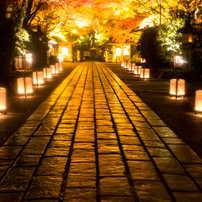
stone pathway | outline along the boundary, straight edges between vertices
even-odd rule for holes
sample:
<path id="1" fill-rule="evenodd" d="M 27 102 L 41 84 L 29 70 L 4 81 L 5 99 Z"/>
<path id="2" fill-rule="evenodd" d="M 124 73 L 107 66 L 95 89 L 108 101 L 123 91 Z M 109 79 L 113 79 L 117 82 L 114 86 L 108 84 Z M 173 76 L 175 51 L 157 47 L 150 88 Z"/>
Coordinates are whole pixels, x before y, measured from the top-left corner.
<path id="1" fill-rule="evenodd" d="M 202 161 L 177 135 L 173 133 L 155 113 L 107 67 L 101 63 L 85 62 L 76 67 L 70 74 L 11 137 L 0 149 L 0 202 L 14 202 L 27 201 L 54 202 L 58 201 L 63 202 L 151 202 L 156 201 L 160 202 L 179 201 L 196 202 L 202 201 Z"/>

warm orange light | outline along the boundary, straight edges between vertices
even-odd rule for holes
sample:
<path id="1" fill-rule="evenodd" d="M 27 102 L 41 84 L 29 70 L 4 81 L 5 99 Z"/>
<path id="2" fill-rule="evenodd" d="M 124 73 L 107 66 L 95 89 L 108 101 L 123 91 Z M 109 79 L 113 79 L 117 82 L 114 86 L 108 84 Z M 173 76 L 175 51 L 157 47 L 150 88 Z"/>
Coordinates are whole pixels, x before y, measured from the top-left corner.
<path id="1" fill-rule="evenodd" d="M 17 88 L 18 94 L 24 95 L 25 93 L 25 87 L 24 78 L 17 78 Z"/>
<path id="2" fill-rule="evenodd" d="M 6 88 L 1 87 L 0 90 L 0 111 L 4 111 L 5 114 L 6 108 Z"/>
<path id="3" fill-rule="evenodd" d="M 37 82 L 37 72 L 33 72 L 32 74 L 33 84 L 35 85 L 39 84 Z"/>
<path id="4" fill-rule="evenodd" d="M 43 75 L 44 79 L 47 79 L 47 68 L 43 68 Z"/>
<path id="5" fill-rule="evenodd" d="M 137 67 L 135 64 L 133 73 L 136 75 L 138 74 L 138 65 Z"/>
<path id="6" fill-rule="evenodd" d="M 197 90 L 195 96 L 195 111 L 198 112 L 202 112 L 202 90 Z"/>
<path id="7" fill-rule="evenodd" d="M 59 72 L 62 72 L 63 70 L 63 62 L 59 62 Z"/>
<path id="8" fill-rule="evenodd" d="M 141 68 L 140 71 L 140 78 L 146 79 L 150 78 L 150 69 L 146 68 Z"/>
<path id="9" fill-rule="evenodd" d="M 178 96 L 184 96 L 185 94 L 185 80 L 181 79 L 177 80 L 178 79 L 171 79 L 170 82 L 170 95 L 173 95 L 177 97 Z"/>
<path id="10" fill-rule="evenodd" d="M 28 94 L 32 94 L 33 93 L 33 89 L 32 78 L 30 77 L 25 77 L 25 87 L 26 91 L 25 89 L 26 92 L 26 96 Z"/>
<path id="11" fill-rule="evenodd" d="M 59 54 L 58 58 L 59 60 L 59 62 L 63 62 L 63 58 L 62 54 Z"/>
<path id="12" fill-rule="evenodd" d="M 193 36 L 191 35 L 189 35 L 189 42 L 193 42 Z"/>
<path id="13" fill-rule="evenodd" d="M 53 75 L 56 74 L 56 66 L 54 65 L 50 65 L 51 70 L 52 68 L 52 73 Z"/>
<path id="14" fill-rule="evenodd" d="M 44 82 L 43 71 L 37 71 L 37 84 L 39 85 L 44 84 Z"/>
<path id="15" fill-rule="evenodd" d="M 127 62 L 126 69 L 130 70 L 131 66 L 131 63 L 129 62 Z"/>
<path id="16" fill-rule="evenodd" d="M 59 74 L 59 63 L 55 63 L 55 73 L 58 74 Z"/>
<path id="17" fill-rule="evenodd" d="M 137 69 L 137 74 L 140 75 L 141 73 L 142 66 L 138 66 Z"/>
<path id="18" fill-rule="evenodd" d="M 135 65 L 135 63 L 132 63 L 131 68 L 132 73 L 134 73 Z"/>
<path id="19" fill-rule="evenodd" d="M 121 67 L 124 67 L 124 61 L 121 61 Z"/>
<path id="20" fill-rule="evenodd" d="M 47 79 L 50 80 L 52 79 L 52 68 L 47 68 Z"/>
<path id="21" fill-rule="evenodd" d="M 42 71 L 36 71 L 38 72 L 33 72 L 33 84 L 35 85 L 39 85 L 44 84 L 44 72 Z"/>

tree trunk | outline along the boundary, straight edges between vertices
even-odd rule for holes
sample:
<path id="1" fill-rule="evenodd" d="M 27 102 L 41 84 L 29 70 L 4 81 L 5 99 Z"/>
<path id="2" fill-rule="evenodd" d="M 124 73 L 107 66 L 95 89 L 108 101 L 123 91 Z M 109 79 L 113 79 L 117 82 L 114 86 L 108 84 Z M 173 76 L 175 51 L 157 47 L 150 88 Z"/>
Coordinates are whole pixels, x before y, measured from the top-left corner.
<path id="1" fill-rule="evenodd" d="M 22 28 L 24 19 L 25 19 L 26 10 L 27 8 L 28 0 L 24 0 L 22 6 L 22 8 L 20 16 L 19 28 Z"/>

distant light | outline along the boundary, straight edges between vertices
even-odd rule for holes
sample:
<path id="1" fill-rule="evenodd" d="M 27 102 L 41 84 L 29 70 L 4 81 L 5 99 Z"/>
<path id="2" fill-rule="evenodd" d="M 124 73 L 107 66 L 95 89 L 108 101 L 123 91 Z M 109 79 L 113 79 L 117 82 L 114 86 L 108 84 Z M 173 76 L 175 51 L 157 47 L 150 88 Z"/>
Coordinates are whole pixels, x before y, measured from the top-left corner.
<path id="1" fill-rule="evenodd" d="M 65 54 L 63 55 L 68 54 L 68 48 L 67 47 L 63 47 L 62 50 L 62 54 Z"/>
<path id="2" fill-rule="evenodd" d="M 116 49 L 116 54 L 117 56 L 121 56 L 121 48 L 119 47 L 117 48 Z"/>
<path id="3" fill-rule="evenodd" d="M 74 30 L 71 32 L 76 33 L 77 33 L 77 30 Z"/>

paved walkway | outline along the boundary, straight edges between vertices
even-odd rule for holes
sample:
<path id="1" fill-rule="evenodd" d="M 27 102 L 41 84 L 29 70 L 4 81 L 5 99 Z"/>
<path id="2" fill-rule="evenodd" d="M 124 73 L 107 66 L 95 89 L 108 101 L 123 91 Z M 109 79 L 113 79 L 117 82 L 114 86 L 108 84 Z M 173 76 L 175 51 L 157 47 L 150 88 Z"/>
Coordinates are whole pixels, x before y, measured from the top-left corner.
<path id="1" fill-rule="evenodd" d="M 79 65 L 70 74 L 11 137 L 0 149 L 0 202 L 14 202 L 27 201 L 54 202 L 59 201 L 68 202 L 131 202 L 138 201 L 149 202 L 154 201 L 165 202 L 174 201 L 191 202 L 202 201 L 202 161 L 182 140 L 178 138 L 148 106 L 107 67 L 100 63 L 86 62 Z"/>

